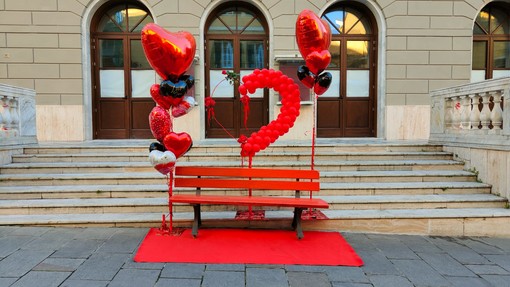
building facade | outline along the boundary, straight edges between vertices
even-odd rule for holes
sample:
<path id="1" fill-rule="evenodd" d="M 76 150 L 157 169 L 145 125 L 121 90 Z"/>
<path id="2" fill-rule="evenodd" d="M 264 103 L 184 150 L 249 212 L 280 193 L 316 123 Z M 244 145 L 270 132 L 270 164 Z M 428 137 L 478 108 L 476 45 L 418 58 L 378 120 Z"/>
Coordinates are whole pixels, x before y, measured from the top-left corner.
<path id="1" fill-rule="evenodd" d="M 332 31 L 331 63 L 327 70 L 333 75 L 333 82 L 325 94 L 318 97 L 317 110 L 317 134 L 319 138 L 363 137 L 389 139 L 428 139 L 430 127 L 430 91 L 482 80 L 510 75 L 510 41 L 509 6 L 505 2 L 470 0 L 461 1 L 439 0 L 432 1 L 390 0 L 316 1 L 282 0 L 211 1 L 201 0 L 175 1 L 153 0 L 146 1 L 80 0 L 0 0 L 0 83 L 36 90 L 37 132 L 39 141 L 79 141 L 97 139 L 151 138 L 147 117 L 154 104 L 149 93 L 149 86 L 160 81 L 145 59 L 140 41 L 140 31 L 146 23 L 154 22 L 172 32 L 183 30 L 194 34 L 197 46 L 194 63 L 187 72 L 195 77 L 195 86 L 190 92 L 195 98 L 197 105 L 189 114 L 174 120 L 174 131 L 187 131 L 195 141 L 213 138 L 237 137 L 247 133 L 242 126 L 242 107 L 236 87 L 221 81 L 223 69 L 245 75 L 257 68 L 273 68 L 295 78 L 297 67 L 304 64 L 296 43 L 295 26 L 297 15 L 304 9 L 312 10 L 329 24 Z M 254 129 L 275 118 L 281 106 L 278 94 L 270 89 L 254 93 L 248 127 Z M 283 139 L 292 140 L 309 140 L 314 118 L 313 94 L 301 87 L 301 114 L 294 127 Z M 207 118 L 204 101 L 209 95 L 216 100 L 216 116 L 228 133 Z"/>

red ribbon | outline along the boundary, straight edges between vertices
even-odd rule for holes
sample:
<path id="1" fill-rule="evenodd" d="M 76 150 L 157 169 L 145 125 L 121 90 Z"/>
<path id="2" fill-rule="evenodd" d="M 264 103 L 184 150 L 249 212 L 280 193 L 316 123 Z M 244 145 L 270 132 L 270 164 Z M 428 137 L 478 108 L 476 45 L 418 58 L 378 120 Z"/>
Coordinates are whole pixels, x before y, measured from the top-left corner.
<path id="1" fill-rule="evenodd" d="M 240 98 L 240 99 L 243 104 L 244 110 L 244 126 L 246 130 L 247 128 L 247 121 L 249 113 L 250 107 L 249 109 L 250 98 L 247 96 L 245 95 Z"/>
<path id="2" fill-rule="evenodd" d="M 211 97 L 206 97 L 205 100 L 205 109 L 206 107 L 208 118 L 209 123 L 211 119 L 211 118 L 215 117 L 214 107 L 216 103 L 214 99 Z"/>

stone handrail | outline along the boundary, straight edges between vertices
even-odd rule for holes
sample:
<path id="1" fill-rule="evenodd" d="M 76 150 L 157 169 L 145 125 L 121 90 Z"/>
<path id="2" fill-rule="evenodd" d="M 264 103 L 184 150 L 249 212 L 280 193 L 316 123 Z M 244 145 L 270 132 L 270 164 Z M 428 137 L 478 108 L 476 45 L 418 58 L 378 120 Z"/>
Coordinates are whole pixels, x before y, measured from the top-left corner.
<path id="1" fill-rule="evenodd" d="M 2 84 L 0 84 L 0 146 L 17 145 L 22 144 L 37 143 L 36 130 L 36 117 L 35 94 L 34 90 Z"/>
<path id="2" fill-rule="evenodd" d="M 431 143 L 448 144 L 484 146 L 499 149 L 510 150 L 510 78 L 501 78 L 442 89 L 431 92 L 431 117 L 430 136 L 429 140 Z"/>

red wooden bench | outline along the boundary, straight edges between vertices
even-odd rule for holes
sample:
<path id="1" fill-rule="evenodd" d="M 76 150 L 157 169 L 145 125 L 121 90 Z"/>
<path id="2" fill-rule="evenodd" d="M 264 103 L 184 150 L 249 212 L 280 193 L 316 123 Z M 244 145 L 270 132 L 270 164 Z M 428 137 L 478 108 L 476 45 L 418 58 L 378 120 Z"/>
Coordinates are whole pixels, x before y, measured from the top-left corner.
<path id="1" fill-rule="evenodd" d="M 321 199 L 305 197 L 300 197 L 300 191 L 307 191 L 316 192 L 320 190 L 319 177 L 319 172 L 314 170 L 267 169 L 255 168 L 228 168 L 206 167 L 176 167 L 175 172 L 174 183 L 176 188 L 189 187 L 196 188 L 196 194 L 173 194 L 170 200 L 174 203 L 185 203 L 193 205 L 194 211 L 194 218 L 192 234 L 195 238 L 198 234 L 198 228 L 201 224 L 201 217 L 200 208 L 201 204 L 214 205 L 268 206 L 293 207 L 294 211 L 292 226 L 296 231 L 299 239 L 303 238 L 303 233 L 301 225 L 301 216 L 303 209 L 312 208 L 328 208 L 328 203 Z M 253 196 L 251 190 L 295 190 L 295 197 L 269 196 Z M 250 190 L 249 195 L 204 195 L 205 191 L 201 188 L 229 190 L 240 189 Z"/>

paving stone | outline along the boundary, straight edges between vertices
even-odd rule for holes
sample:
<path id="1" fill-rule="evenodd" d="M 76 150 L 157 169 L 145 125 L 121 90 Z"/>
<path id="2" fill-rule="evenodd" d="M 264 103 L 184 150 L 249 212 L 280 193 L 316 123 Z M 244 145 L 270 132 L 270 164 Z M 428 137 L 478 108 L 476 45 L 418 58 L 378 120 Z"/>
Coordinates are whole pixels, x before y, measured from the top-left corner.
<path id="1" fill-rule="evenodd" d="M 0 237 L 10 235 L 12 235 L 13 232 L 20 228 L 21 227 L 5 226 L 0 226 Z"/>
<path id="2" fill-rule="evenodd" d="M 244 272 L 246 267 L 245 266 L 244 264 L 209 264 L 206 266 L 206 270 L 209 271 L 242 271 Z"/>
<path id="3" fill-rule="evenodd" d="M 510 238 L 506 238 L 496 237 L 490 238 L 484 237 L 486 238 L 478 238 L 476 239 L 485 243 L 496 247 L 500 249 L 507 254 L 510 254 Z"/>
<path id="4" fill-rule="evenodd" d="M 493 263 L 497 264 L 498 265 L 504 269 L 510 272 L 510 255 L 485 255 L 485 257 Z"/>
<path id="5" fill-rule="evenodd" d="M 280 264 L 245 264 L 245 267 L 248 268 L 270 268 L 281 269 L 285 269 L 286 265 Z"/>
<path id="6" fill-rule="evenodd" d="M 152 270 L 130 269 L 121 269 L 115 276 L 111 282 L 107 287 L 122 287 L 129 286 L 146 287 L 150 287 L 154 286 L 161 271 L 157 270 Z"/>
<path id="7" fill-rule="evenodd" d="M 161 270 L 164 268 L 165 264 L 163 263 L 142 263 L 134 262 L 133 260 L 129 260 L 121 267 L 124 269 L 146 269 Z"/>
<path id="8" fill-rule="evenodd" d="M 287 275 L 284 269 L 264 268 L 246 268 L 246 287 L 269 287 L 273 286 L 275 287 L 284 286 L 288 286 L 288 282 Z"/>
<path id="9" fill-rule="evenodd" d="M 173 278 L 194 278 L 201 279 L 205 271 L 205 264 L 186 264 L 174 263 L 170 263 L 166 264 L 161 273 L 160 277 Z"/>
<path id="10" fill-rule="evenodd" d="M 364 250 L 375 250 L 375 246 L 371 243 L 373 242 L 368 238 L 366 234 L 358 233 L 342 233 L 342 235 L 347 242 L 357 251 Z"/>
<path id="11" fill-rule="evenodd" d="M 104 253 L 95 253 L 86 261 L 72 274 L 71 279 L 78 279 L 95 280 L 102 281 L 111 280 L 124 264 L 131 256 L 130 254 Z"/>
<path id="12" fill-rule="evenodd" d="M 416 253 L 440 253 L 445 252 L 439 248 L 431 242 L 425 237 L 424 236 L 404 235 L 399 235 L 398 237 L 400 241 Z"/>
<path id="13" fill-rule="evenodd" d="M 480 240 L 462 237 L 463 238 L 455 238 L 458 243 L 463 245 L 482 255 L 489 254 L 503 254 L 504 250 L 501 249 L 492 245 L 484 243 L 480 238 Z"/>
<path id="14" fill-rule="evenodd" d="M 467 277 L 454 277 L 446 276 L 445 278 L 450 282 L 451 282 L 453 286 L 458 287 L 487 287 L 491 286 L 487 281 L 481 278 Z"/>
<path id="15" fill-rule="evenodd" d="M 7 257 L 0 261 L 0 276 L 5 277 L 20 277 L 31 270 L 34 267 L 41 262 L 50 255 L 54 251 L 46 250 L 39 251 L 27 250 L 18 250 Z"/>
<path id="16" fill-rule="evenodd" d="M 83 240 L 90 239 L 105 240 L 111 238 L 117 231 L 117 229 L 113 228 L 87 228 L 76 238 Z"/>
<path id="17" fill-rule="evenodd" d="M 133 253 L 139 245 L 145 236 L 147 232 L 146 230 L 138 229 L 133 229 L 131 230 L 122 230 L 116 233 L 109 238 L 98 250 L 98 252 L 119 253 Z"/>
<path id="18" fill-rule="evenodd" d="M 68 272 L 52 272 L 32 271 L 27 274 L 14 283 L 11 287 L 24 287 L 45 286 L 58 286 L 72 273 Z"/>
<path id="19" fill-rule="evenodd" d="M 32 250 L 52 250 L 54 251 L 60 248 L 68 242 L 70 241 L 82 231 L 81 229 L 58 228 L 60 229 L 52 229 L 40 236 L 30 242 L 22 247 L 23 249 Z"/>
<path id="20" fill-rule="evenodd" d="M 393 263 L 403 274 L 406 277 L 414 284 L 420 286 L 433 286 L 437 287 L 442 286 L 450 286 L 451 284 L 440 274 L 426 263 L 420 260 L 392 260 Z"/>
<path id="21" fill-rule="evenodd" d="M 406 278 L 402 276 L 394 275 L 374 275 L 369 277 L 369 278 L 372 283 L 374 287 L 406 287 L 408 286 L 413 287 L 414 285 Z"/>
<path id="22" fill-rule="evenodd" d="M 439 273 L 443 275 L 454 276 L 476 277 L 476 274 L 454 259 L 449 255 L 445 253 L 417 253 L 425 262 Z"/>
<path id="23" fill-rule="evenodd" d="M 28 226 L 26 227 L 17 228 L 11 231 L 9 235 L 20 236 L 40 236 L 49 231 L 53 229 L 54 228 L 42 227 L 32 227 Z"/>
<path id="24" fill-rule="evenodd" d="M 33 237 L 25 236 L 5 236 L 0 238 L 0 258 L 6 257 L 22 247 L 34 239 Z"/>
<path id="25" fill-rule="evenodd" d="M 308 273 L 315 272 L 325 272 L 324 266 L 320 266 L 314 265 L 315 266 L 303 265 L 285 265 L 285 270 L 289 272 L 310 272 Z"/>
<path id="26" fill-rule="evenodd" d="M 324 269 L 330 281 L 345 282 L 367 283 L 371 283 L 361 268 L 352 267 L 334 266 L 328 266 L 323 268 Z"/>
<path id="27" fill-rule="evenodd" d="M 0 277 L 0 286 L 9 286 L 13 283 L 19 279 L 20 278 L 14 278 Z M 2 276 L 1 274 L 0 276 Z"/>
<path id="28" fill-rule="evenodd" d="M 290 287 L 306 287 L 310 286 L 319 287 L 329 287 L 332 286 L 326 273 L 318 273 L 296 272 L 289 272 L 287 274 Z M 271 286 L 287 286 L 282 284 L 280 285 L 268 285 Z M 264 285 L 259 285 L 262 286 Z"/>
<path id="29" fill-rule="evenodd" d="M 380 250 L 388 259 L 418 259 L 418 257 L 413 251 L 400 241 L 394 238 L 380 237 L 374 236 L 372 235 L 368 238 L 372 238 L 374 246 Z"/>
<path id="30" fill-rule="evenodd" d="M 343 282 L 332 282 L 331 285 L 333 287 L 373 287 L 373 285 L 369 283 L 361 283 Z"/>
<path id="31" fill-rule="evenodd" d="M 86 280 L 82 280 L 68 279 L 58 287 L 106 287 L 110 281 L 106 281 Z"/>
<path id="32" fill-rule="evenodd" d="M 200 287 L 201 285 L 201 279 L 189 279 L 169 278 L 160 278 L 154 287 L 170 287 L 168 286 L 175 287 Z"/>
<path id="33" fill-rule="evenodd" d="M 104 243 L 102 240 L 91 240 L 73 239 L 67 243 L 54 253 L 51 257 L 72 258 L 87 258 Z"/>
<path id="34" fill-rule="evenodd" d="M 245 272 L 227 271 L 206 271 L 203 278 L 202 287 L 222 287 L 241 286 L 245 286 Z"/>
<path id="35" fill-rule="evenodd" d="M 497 265 L 466 265 L 466 267 L 473 271 L 475 273 L 479 275 L 483 274 L 490 275 L 510 275 L 510 272 L 504 269 Z"/>
<path id="36" fill-rule="evenodd" d="M 480 276 L 492 285 L 492 286 L 503 287 L 510 287 L 510 276 L 502 275 L 482 275 Z"/>
<path id="37" fill-rule="evenodd" d="M 32 269 L 34 271 L 42 271 L 65 272 L 72 272 L 76 270 L 86 259 L 77 259 L 57 258 L 53 258 L 49 257 L 51 258 L 47 258 Z"/>
<path id="38" fill-rule="evenodd" d="M 462 264 L 487 264 L 490 262 L 481 255 L 469 248 L 465 246 L 461 245 L 456 242 L 454 238 L 443 237 L 443 238 L 430 238 L 436 245 Z"/>
<path id="39" fill-rule="evenodd" d="M 364 261 L 364 265 L 362 267 L 363 271 L 367 274 L 371 275 L 372 274 L 380 274 L 397 275 L 402 274 L 395 267 L 390 260 L 387 259 L 383 254 L 383 253 L 377 250 L 373 250 L 371 251 L 359 251 L 358 253 Z"/>

